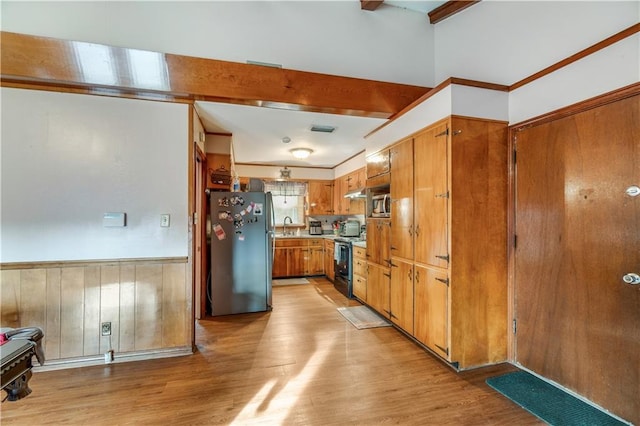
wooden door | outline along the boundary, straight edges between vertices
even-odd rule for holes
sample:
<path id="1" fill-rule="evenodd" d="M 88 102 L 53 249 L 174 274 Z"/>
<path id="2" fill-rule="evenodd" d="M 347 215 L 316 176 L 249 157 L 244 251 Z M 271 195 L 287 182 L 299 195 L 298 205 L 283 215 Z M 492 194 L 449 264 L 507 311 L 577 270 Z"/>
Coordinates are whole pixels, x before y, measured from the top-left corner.
<path id="1" fill-rule="evenodd" d="M 414 337 L 444 358 L 449 360 L 449 327 L 450 321 L 448 277 L 445 270 L 433 269 L 415 265 L 415 294 Z"/>
<path id="2" fill-rule="evenodd" d="M 333 185 L 333 215 L 339 215 L 343 214 L 343 210 L 344 200 L 343 183 L 344 179 L 341 177 L 335 179 Z"/>
<path id="3" fill-rule="evenodd" d="M 200 319 L 205 317 L 207 301 L 206 292 L 208 265 L 208 254 L 206 239 L 207 197 L 205 190 L 207 182 L 207 156 L 205 155 L 194 142 L 195 160 L 195 176 L 194 195 L 195 203 L 194 238 L 194 280 L 195 300 L 194 304 L 195 312 L 195 318 Z"/>
<path id="4" fill-rule="evenodd" d="M 398 258 L 393 258 L 391 262 L 390 295 L 390 320 L 410 334 L 413 334 L 414 328 L 414 272 L 412 263 Z"/>
<path id="5" fill-rule="evenodd" d="M 532 126 L 516 133 L 517 141 L 515 230 L 517 237 L 515 256 L 515 312 L 517 321 L 516 359 L 519 364 L 572 390 L 633 423 L 640 422 L 640 285 L 626 284 L 622 278 L 627 273 L 640 273 L 640 196 L 632 197 L 624 193 L 630 185 L 640 185 L 640 95 L 632 97 L 550 122 Z"/>
<path id="6" fill-rule="evenodd" d="M 403 141 L 390 149 L 391 161 L 391 250 L 391 255 L 413 260 L 413 145 L 413 138 Z"/>
<path id="7" fill-rule="evenodd" d="M 380 229 L 381 220 L 377 219 L 367 219 L 366 222 L 367 227 L 366 240 L 367 260 L 373 263 L 380 264 Z"/>
<path id="8" fill-rule="evenodd" d="M 305 275 L 308 268 L 309 254 L 309 249 L 306 247 L 297 247 L 288 249 L 288 276 L 301 276 Z"/>

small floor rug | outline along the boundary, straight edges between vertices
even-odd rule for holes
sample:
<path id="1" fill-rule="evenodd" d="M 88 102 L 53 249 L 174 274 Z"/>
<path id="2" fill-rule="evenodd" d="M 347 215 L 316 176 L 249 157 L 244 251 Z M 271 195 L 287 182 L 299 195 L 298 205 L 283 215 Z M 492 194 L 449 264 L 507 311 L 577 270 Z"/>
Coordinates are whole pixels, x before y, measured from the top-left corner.
<path id="1" fill-rule="evenodd" d="M 289 279 L 276 279 L 272 280 L 272 286 L 297 285 L 303 284 L 307 284 L 311 283 L 305 278 L 291 278 Z"/>
<path id="2" fill-rule="evenodd" d="M 492 377 L 486 380 L 487 384 L 540 419 L 551 425 L 565 426 L 606 425 L 625 425 L 626 423 L 620 421 L 602 411 L 575 397 L 555 386 L 525 371 L 519 371 L 500 376 Z"/>
<path id="3" fill-rule="evenodd" d="M 391 324 L 372 310 L 366 306 L 356 306 L 352 307 L 338 307 L 337 310 L 353 325 L 358 329 L 362 329 L 391 326 Z"/>

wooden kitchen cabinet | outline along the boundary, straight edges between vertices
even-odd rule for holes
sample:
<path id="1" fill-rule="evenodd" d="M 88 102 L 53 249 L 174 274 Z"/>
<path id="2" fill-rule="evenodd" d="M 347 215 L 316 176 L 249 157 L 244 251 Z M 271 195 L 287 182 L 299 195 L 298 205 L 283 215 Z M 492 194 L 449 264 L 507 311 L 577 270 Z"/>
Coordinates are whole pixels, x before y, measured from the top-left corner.
<path id="1" fill-rule="evenodd" d="M 390 235 L 391 223 L 390 219 L 368 218 L 366 221 L 367 228 L 366 245 L 367 261 L 387 267 L 388 267 L 390 259 Z"/>
<path id="2" fill-rule="evenodd" d="M 507 126 L 505 122 L 454 116 L 435 123 L 389 147 L 391 158 L 391 194 L 392 200 L 390 247 L 391 256 L 381 254 L 383 250 L 379 224 L 372 219 L 367 220 L 367 250 L 369 265 L 367 303 L 434 352 L 460 370 L 505 361 L 507 356 L 507 231 L 506 227 L 507 183 Z M 380 299 L 385 293 L 380 269 L 389 257 L 391 262 L 391 284 L 387 294 L 390 300 L 388 310 L 383 309 L 384 303 Z M 413 305 L 413 331 L 407 317 Z M 372 265 L 377 265 L 376 276 L 372 272 Z M 377 299 L 372 300 L 373 290 Z"/>
<path id="3" fill-rule="evenodd" d="M 383 149 L 376 153 L 370 155 L 366 157 L 366 178 L 370 179 L 380 175 L 389 173 L 390 169 L 389 154 L 389 149 Z"/>
<path id="4" fill-rule="evenodd" d="M 329 280 L 333 282 L 335 279 L 335 265 L 334 261 L 335 249 L 335 242 L 331 239 L 324 239 L 324 268 L 325 274 Z"/>
<path id="5" fill-rule="evenodd" d="M 398 326 L 410 334 L 414 333 L 414 266 L 413 262 L 404 260 L 397 258 L 392 258 L 390 265 L 390 274 L 391 272 L 389 294 L 390 300 L 389 319 Z"/>
<path id="6" fill-rule="evenodd" d="M 275 256 L 272 271 L 272 277 L 277 278 L 313 275 L 322 275 L 324 272 L 322 252 L 323 248 L 321 239 L 295 238 L 287 238 L 285 239 L 276 239 Z"/>
<path id="7" fill-rule="evenodd" d="M 414 209 L 414 192 L 413 181 L 414 177 L 413 144 L 413 138 L 409 138 L 393 146 L 390 150 L 391 180 L 390 192 L 391 198 L 391 255 L 407 259 L 413 259 Z"/>
<path id="8" fill-rule="evenodd" d="M 444 358 L 449 358 L 449 351 L 448 330 L 449 324 L 448 315 L 449 311 L 448 302 L 449 291 L 448 278 L 446 271 L 433 268 L 422 267 L 415 265 L 415 329 L 413 334 L 416 339 Z"/>
<path id="9" fill-rule="evenodd" d="M 309 247 L 308 252 L 307 267 L 306 274 L 311 276 L 316 275 L 324 275 L 324 250 L 322 246 L 318 247 Z"/>
<path id="10" fill-rule="evenodd" d="M 347 207 L 346 206 L 349 200 L 345 199 L 344 196 L 346 192 L 346 185 L 345 176 L 334 179 L 333 191 L 333 205 L 334 215 L 341 215 L 346 214 Z"/>
<path id="11" fill-rule="evenodd" d="M 368 262 L 367 287 L 367 304 L 384 316 L 384 317 L 389 318 L 390 308 L 390 273 L 389 268 L 374 263 Z"/>
<path id="12" fill-rule="evenodd" d="M 330 215 L 334 214 L 333 202 L 334 198 L 334 193 L 333 195 L 334 188 L 333 181 L 308 181 L 308 216 L 325 215 Z"/>
<path id="13" fill-rule="evenodd" d="M 366 248 L 357 246 L 353 246 L 353 295 L 365 303 L 367 300 L 367 269 L 368 267 L 366 257 Z"/>

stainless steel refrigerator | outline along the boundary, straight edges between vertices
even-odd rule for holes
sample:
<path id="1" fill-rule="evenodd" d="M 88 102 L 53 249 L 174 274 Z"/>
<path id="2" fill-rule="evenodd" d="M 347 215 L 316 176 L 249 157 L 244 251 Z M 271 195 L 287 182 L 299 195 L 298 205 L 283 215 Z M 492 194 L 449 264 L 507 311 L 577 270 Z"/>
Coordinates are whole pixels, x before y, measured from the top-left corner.
<path id="1" fill-rule="evenodd" d="M 211 276 L 208 295 L 211 315 L 216 316 L 243 313 L 267 311 L 271 309 L 272 289 L 271 281 L 273 253 L 273 210 L 271 193 L 257 192 L 210 192 L 211 233 L 210 254 Z"/>

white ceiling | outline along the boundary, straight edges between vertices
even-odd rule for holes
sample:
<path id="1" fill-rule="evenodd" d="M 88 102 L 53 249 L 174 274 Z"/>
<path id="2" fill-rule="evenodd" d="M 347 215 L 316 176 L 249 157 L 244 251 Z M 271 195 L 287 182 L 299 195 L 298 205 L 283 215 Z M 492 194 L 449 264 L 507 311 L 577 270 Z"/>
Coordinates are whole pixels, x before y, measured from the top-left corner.
<path id="1" fill-rule="evenodd" d="M 235 162 L 248 164 L 286 166 L 319 167 L 332 168 L 366 149 L 364 136 L 387 120 L 381 119 L 297 111 L 211 102 L 196 102 L 196 107 L 207 133 L 231 133 Z M 426 15 L 424 25 L 430 25 L 426 14 L 431 10 L 445 3 L 445 1 L 385 1 L 381 8 L 399 8 L 411 13 L 418 13 Z M 315 152 L 305 160 L 296 160 L 288 150 L 296 147 L 310 148 Z M 311 125 L 328 125 L 337 128 L 332 134 L 310 132 Z M 289 137 L 291 142 L 286 144 L 281 141 L 285 137 Z M 278 63 L 288 63 L 287 59 L 283 57 Z"/>

